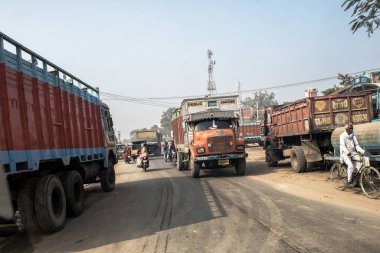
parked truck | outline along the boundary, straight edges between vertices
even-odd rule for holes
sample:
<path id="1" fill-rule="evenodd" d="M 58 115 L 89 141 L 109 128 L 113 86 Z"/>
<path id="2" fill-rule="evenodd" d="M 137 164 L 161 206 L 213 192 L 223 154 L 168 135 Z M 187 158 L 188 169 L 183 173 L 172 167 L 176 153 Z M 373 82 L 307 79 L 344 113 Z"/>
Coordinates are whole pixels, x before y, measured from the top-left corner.
<path id="1" fill-rule="evenodd" d="M 157 130 L 141 130 L 136 132 L 133 139 L 132 138 L 132 143 L 138 145 L 138 146 L 140 150 L 140 147 L 141 143 L 145 143 L 147 148 L 148 148 L 150 154 L 157 156 L 161 156 L 161 143 L 162 137 L 161 133 Z"/>
<path id="2" fill-rule="evenodd" d="M 263 131 L 265 140 L 264 145 L 266 157 L 266 161 L 269 166 L 277 166 L 279 161 L 290 157 L 291 166 L 295 172 L 304 172 L 308 167 L 312 167 L 316 163 L 323 161 L 323 156 L 334 152 L 331 142 L 331 134 L 335 128 L 344 126 L 348 123 L 359 124 L 367 123 L 371 121 L 374 113 L 372 103 L 372 96 L 370 92 L 343 94 L 327 96 L 318 96 L 301 99 L 294 102 L 279 106 L 274 106 L 267 109 L 264 114 L 264 122 Z"/>
<path id="3" fill-rule="evenodd" d="M 18 43 L 4 34 L 0 33 L 0 164 L 4 167 L 12 198 L 13 207 L 17 211 L 16 222 L 29 233 L 40 232 L 54 232 L 63 228 L 66 219 L 66 215 L 77 216 L 82 213 L 84 206 L 84 184 L 95 183 L 100 181 L 102 189 L 107 192 L 112 191 L 115 186 L 115 176 L 114 165 L 117 161 L 116 157 L 115 138 L 112 120 L 108 106 L 99 100 L 99 90 L 82 81 L 78 78 Z"/>
<path id="4" fill-rule="evenodd" d="M 239 114 L 237 106 L 237 96 L 213 96 L 183 100 L 180 107 L 174 112 L 171 123 L 175 146 L 177 150 L 177 166 L 180 171 L 190 167 L 192 177 L 197 178 L 199 176 L 201 168 L 215 168 L 219 166 L 226 166 L 233 165 L 238 175 L 245 175 L 247 153 L 245 153 L 244 141 L 239 135 Z"/>
<path id="5" fill-rule="evenodd" d="M 246 144 L 251 143 L 257 143 L 262 146 L 263 144 L 263 137 L 261 133 L 261 126 L 260 122 L 240 122 L 239 125 L 239 131 L 241 138 L 242 136 Z"/>

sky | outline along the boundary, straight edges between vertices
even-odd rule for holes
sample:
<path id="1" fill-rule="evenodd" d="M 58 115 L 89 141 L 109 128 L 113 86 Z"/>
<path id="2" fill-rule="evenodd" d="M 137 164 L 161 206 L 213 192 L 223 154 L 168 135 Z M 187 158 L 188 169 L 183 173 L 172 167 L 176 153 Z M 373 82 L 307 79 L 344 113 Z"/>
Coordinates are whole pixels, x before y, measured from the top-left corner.
<path id="1" fill-rule="evenodd" d="M 349 73 L 380 67 L 380 30 L 370 37 L 363 31 L 352 34 L 349 24 L 351 13 L 343 11 L 341 7 L 343 0 L 295 0 L 179 1 L 147 1 L 141 0 L 131 1 L 101 0 L 29 1 L 2 1 L 0 11 L 0 30 L 25 46 L 103 92 L 134 98 L 180 97 L 207 94 L 207 48 L 214 52 L 214 76 L 218 93 L 237 91 L 237 84 L 240 80 L 242 90 L 250 90 L 335 76 L 339 73 Z M 162 112 L 170 106 L 180 106 L 180 99 L 164 100 L 162 106 L 146 105 L 117 100 L 107 100 L 107 96 L 101 96 L 103 100 L 109 105 L 114 122 L 116 131 L 121 131 L 122 138 L 128 138 L 131 130 L 159 124 Z M 288 88 L 272 90 L 279 102 L 292 101 L 303 97 L 306 87 L 314 87 L 320 90 L 333 86 L 334 80 Z M 254 94 L 243 93 L 243 99 Z"/>

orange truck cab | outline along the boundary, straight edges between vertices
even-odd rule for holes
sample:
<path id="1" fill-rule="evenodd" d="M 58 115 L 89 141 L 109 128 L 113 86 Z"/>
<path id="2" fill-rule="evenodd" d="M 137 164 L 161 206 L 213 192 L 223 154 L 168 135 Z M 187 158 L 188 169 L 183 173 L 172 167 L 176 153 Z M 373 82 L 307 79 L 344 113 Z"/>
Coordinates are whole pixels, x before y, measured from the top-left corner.
<path id="1" fill-rule="evenodd" d="M 241 175 L 245 174 L 247 152 L 245 152 L 244 140 L 239 135 L 239 113 L 237 105 L 237 96 L 224 96 L 222 97 L 208 97 L 184 100 L 181 105 L 174 113 L 172 119 L 172 127 L 173 137 L 177 151 L 177 166 L 179 170 L 190 168 L 193 177 L 199 177 L 200 169 L 204 168 L 211 169 L 220 167 L 231 166 L 235 167 L 236 174 Z"/>

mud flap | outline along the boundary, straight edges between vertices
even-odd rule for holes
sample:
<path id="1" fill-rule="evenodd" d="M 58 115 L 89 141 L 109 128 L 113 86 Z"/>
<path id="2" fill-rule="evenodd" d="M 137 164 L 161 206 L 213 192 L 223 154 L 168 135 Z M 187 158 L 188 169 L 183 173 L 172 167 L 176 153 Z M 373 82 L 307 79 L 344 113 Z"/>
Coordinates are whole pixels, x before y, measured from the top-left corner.
<path id="1" fill-rule="evenodd" d="M 316 141 L 317 140 L 302 140 L 301 143 L 306 160 L 309 163 L 318 162 L 323 160 L 319 147 Z"/>
<path id="2" fill-rule="evenodd" d="M 0 166 L 0 217 L 5 219 L 8 220 L 12 218 L 14 214 L 13 209 L 11 202 L 11 199 L 8 187 L 6 176 L 3 170 L 3 166 Z"/>

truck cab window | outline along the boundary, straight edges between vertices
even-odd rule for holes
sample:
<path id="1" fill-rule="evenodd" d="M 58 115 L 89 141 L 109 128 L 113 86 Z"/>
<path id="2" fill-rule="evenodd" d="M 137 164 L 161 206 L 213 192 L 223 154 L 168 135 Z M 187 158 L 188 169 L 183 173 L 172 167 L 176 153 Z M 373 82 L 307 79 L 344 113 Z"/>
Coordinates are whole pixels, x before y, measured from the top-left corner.
<path id="1" fill-rule="evenodd" d="M 196 123 L 195 127 L 195 131 L 202 131 L 216 129 L 228 129 L 232 128 L 230 122 L 222 120 L 206 120 L 208 121 L 204 121 Z"/>

